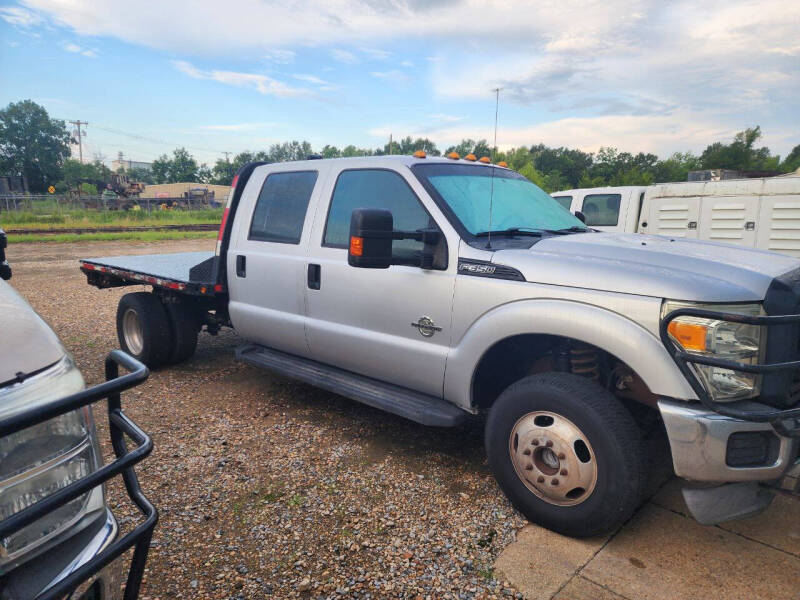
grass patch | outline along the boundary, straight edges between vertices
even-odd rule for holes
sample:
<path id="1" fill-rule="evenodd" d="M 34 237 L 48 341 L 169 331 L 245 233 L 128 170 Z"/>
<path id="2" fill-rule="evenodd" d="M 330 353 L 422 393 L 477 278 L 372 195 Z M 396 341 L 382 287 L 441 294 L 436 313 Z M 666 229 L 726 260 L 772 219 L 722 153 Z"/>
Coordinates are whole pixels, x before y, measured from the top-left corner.
<path id="1" fill-rule="evenodd" d="M 97 241 L 155 241 L 189 239 L 214 239 L 218 236 L 215 231 L 134 231 L 132 232 L 104 232 L 77 234 L 73 233 L 55 234 L 30 233 L 20 234 L 9 234 L 8 243 L 37 243 L 41 242 L 62 243 Z"/>
<path id="2" fill-rule="evenodd" d="M 216 209 L 153 211 L 117 211 L 70 209 L 48 211 L 11 211 L 0 213 L 0 227 L 8 229 L 30 229 L 85 228 L 109 226 L 145 226 L 207 224 L 217 224 L 221 221 L 223 208 Z"/>

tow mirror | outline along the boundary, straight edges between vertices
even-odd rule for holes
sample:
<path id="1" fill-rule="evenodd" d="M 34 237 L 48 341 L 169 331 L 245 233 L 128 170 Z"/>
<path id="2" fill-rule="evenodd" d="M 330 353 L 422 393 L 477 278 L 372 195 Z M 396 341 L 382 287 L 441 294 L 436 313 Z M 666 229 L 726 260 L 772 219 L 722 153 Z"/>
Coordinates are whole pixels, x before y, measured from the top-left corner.
<path id="1" fill-rule="evenodd" d="M 4 231 L 0 228 L 0 279 L 5 280 L 10 279 L 12 275 L 10 266 L 6 260 L 5 251 L 7 244 L 7 237 Z"/>
<path id="2" fill-rule="evenodd" d="M 350 227 L 350 239 L 348 255 L 348 264 L 354 267 L 387 269 L 392 263 L 393 217 L 390 211 L 379 209 L 357 209 L 352 212 Z"/>
<path id="3" fill-rule="evenodd" d="M 357 209 L 352 212 L 351 219 L 348 258 L 348 264 L 355 267 L 385 269 L 392 265 L 401 265 L 416 266 L 425 269 L 437 268 L 434 254 L 441 237 L 441 232 L 435 228 L 412 231 L 393 231 L 393 217 L 391 211 L 380 209 Z M 423 250 L 420 256 L 407 258 L 392 256 L 392 240 L 405 240 L 408 239 L 423 242 Z"/>
<path id="4" fill-rule="evenodd" d="M 577 210 L 574 212 L 574 216 L 579 219 L 579 220 L 585 224 L 586 224 L 586 218 L 583 212 Z"/>

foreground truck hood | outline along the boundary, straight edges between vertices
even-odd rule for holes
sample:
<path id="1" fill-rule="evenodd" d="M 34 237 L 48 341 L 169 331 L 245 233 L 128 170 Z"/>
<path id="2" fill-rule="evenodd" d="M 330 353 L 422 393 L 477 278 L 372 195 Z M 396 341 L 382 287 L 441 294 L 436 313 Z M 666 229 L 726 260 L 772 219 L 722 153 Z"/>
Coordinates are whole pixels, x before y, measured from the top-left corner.
<path id="1" fill-rule="evenodd" d="M 18 373 L 28 374 L 38 371 L 59 361 L 65 354 L 65 350 L 52 330 L 14 289 L 4 281 L 0 281 L 0 386 L 15 378 Z"/>
<path id="2" fill-rule="evenodd" d="M 691 301 L 714 302 L 741 302 L 762 300 L 773 278 L 800 267 L 800 260 L 774 253 L 709 242 L 636 234 L 587 233 L 550 237 L 535 244 L 529 249 L 510 249 L 495 251 L 493 262 L 513 267 L 521 271 L 527 281 L 541 283 Z"/>

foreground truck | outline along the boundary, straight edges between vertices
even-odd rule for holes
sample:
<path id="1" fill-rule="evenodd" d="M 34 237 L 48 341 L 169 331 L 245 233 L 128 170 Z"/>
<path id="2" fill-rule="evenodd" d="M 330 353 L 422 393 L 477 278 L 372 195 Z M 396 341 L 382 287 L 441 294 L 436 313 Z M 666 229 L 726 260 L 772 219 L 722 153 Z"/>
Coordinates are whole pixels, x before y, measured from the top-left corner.
<path id="1" fill-rule="evenodd" d="M 215 252 L 93 258 L 79 262 L 90 283 L 100 288 L 145 284 L 153 289 L 123 295 L 118 305 L 117 328 L 121 347 L 153 368 L 191 357 L 201 327 L 212 333 L 232 326 L 244 340 L 236 355 L 248 363 L 294 378 L 429 426 L 456 427 L 470 415 L 484 414 L 487 459 L 502 490 L 527 518 L 567 535 L 586 536 L 608 532 L 627 520 L 642 500 L 647 468 L 642 429 L 648 421 L 666 429 L 676 474 L 688 481 L 685 497 L 694 516 L 706 524 L 753 514 L 767 506 L 775 493 L 798 493 L 800 414 L 800 356 L 800 260 L 772 253 L 675 238 L 597 232 L 589 228 L 531 182 L 501 165 L 469 157 L 429 158 L 423 154 L 247 165 L 236 175 L 224 214 Z"/>
<path id="2" fill-rule="evenodd" d="M 148 378 L 147 367 L 118 350 L 109 354 L 105 365 L 107 382 L 87 388 L 72 359 L 54 333 L 5 280 L 11 279 L 11 269 L 4 258 L 5 235 L 0 229 L 0 600 L 106 600 L 115 599 L 136 600 L 158 512 L 142 493 L 133 467 L 153 450 L 150 438 L 121 411 L 120 393 Z M 120 474 L 129 497 L 142 513 L 142 520 L 123 536 L 105 498 L 104 482 Z M 91 405 L 105 398 L 108 402 L 109 431 L 116 459 L 104 466 Z M 137 447 L 128 451 L 125 436 L 133 440 Z M 119 376 L 119 365 L 130 372 Z M 122 555 L 133 547 L 132 557 Z"/>

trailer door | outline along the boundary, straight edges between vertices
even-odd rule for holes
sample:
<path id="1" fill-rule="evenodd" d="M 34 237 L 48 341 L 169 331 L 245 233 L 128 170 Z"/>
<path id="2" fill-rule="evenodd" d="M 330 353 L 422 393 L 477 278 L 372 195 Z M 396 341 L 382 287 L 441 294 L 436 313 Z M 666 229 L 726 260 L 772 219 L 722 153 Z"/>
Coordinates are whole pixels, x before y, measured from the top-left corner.
<path id="1" fill-rule="evenodd" d="M 702 198 L 700 212 L 699 239 L 732 244 L 748 247 L 754 247 L 756 240 L 756 222 L 759 210 L 759 199 L 757 195 L 743 196 L 708 196 Z"/>
<path id="2" fill-rule="evenodd" d="M 654 197 L 650 202 L 650 210 L 647 220 L 643 219 L 641 232 L 676 237 L 694 239 L 698 238 L 698 225 L 700 209 L 700 196 L 692 197 Z"/>
<path id="3" fill-rule="evenodd" d="M 789 194 L 762 196 L 756 235 L 757 242 L 756 246 L 761 249 L 777 252 L 800 258 L 800 194 Z"/>

